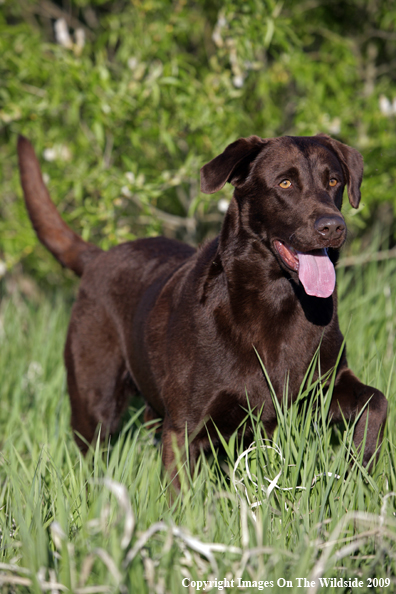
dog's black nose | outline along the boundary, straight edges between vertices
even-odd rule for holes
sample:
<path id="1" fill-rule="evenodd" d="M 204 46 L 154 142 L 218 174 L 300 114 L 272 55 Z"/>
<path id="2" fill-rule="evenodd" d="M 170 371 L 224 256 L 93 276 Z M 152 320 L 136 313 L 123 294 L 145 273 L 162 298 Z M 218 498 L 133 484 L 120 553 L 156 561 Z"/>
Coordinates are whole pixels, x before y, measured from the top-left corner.
<path id="1" fill-rule="evenodd" d="M 337 215 L 333 216 L 324 216 L 320 217 L 315 221 L 314 225 L 315 229 L 323 238 L 323 239 L 330 240 L 338 239 L 345 233 L 346 227 L 345 223 L 342 217 Z"/>

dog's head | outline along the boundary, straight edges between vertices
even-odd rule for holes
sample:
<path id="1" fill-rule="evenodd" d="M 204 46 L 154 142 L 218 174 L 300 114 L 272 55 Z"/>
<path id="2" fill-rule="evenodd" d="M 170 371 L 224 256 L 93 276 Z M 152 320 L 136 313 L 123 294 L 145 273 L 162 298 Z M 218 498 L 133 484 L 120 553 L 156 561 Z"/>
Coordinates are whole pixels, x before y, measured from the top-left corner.
<path id="1" fill-rule="evenodd" d="M 228 146 L 223 153 L 211 161 L 201 169 L 201 189 L 206 193 L 217 192 L 229 181 L 235 188 L 232 208 L 238 212 L 238 224 L 234 223 L 235 228 L 261 241 L 273 252 L 282 268 L 297 274 L 308 294 L 323 297 L 331 295 L 334 289 L 335 279 L 334 267 L 327 255 L 327 248 L 339 249 L 346 239 L 346 225 L 340 211 L 344 189 L 346 185 L 350 203 L 355 208 L 359 207 L 360 189 L 363 173 L 363 159 L 358 151 L 323 134 L 312 137 L 284 137 L 269 139 L 262 139 L 256 136 L 240 139 Z"/>

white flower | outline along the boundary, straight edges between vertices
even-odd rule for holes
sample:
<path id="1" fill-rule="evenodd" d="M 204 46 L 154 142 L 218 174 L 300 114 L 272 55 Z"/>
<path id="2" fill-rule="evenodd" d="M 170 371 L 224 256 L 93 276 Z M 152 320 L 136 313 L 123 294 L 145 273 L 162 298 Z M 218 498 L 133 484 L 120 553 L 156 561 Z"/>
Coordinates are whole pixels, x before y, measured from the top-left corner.
<path id="1" fill-rule="evenodd" d="M 218 210 L 222 213 L 226 213 L 228 209 L 229 205 L 229 201 L 226 199 L 220 199 L 217 206 L 218 206 Z"/>
<path id="2" fill-rule="evenodd" d="M 70 149 L 65 145 L 57 145 L 53 147 L 45 149 L 43 152 L 43 157 L 46 161 L 50 161 L 50 162 L 54 161 L 58 159 L 62 161 L 69 161 L 72 157 Z"/>
<path id="3" fill-rule="evenodd" d="M 81 51 L 83 48 L 85 44 L 85 33 L 84 29 L 80 28 L 78 29 L 76 29 L 75 34 L 76 45 L 77 49 Z"/>
<path id="4" fill-rule="evenodd" d="M 58 157 L 59 155 L 60 160 L 65 161 L 70 161 L 72 156 L 70 151 L 68 147 L 65 145 L 60 145 L 57 149 Z"/>
<path id="5" fill-rule="evenodd" d="M 121 189 L 121 194 L 125 197 L 129 198 L 133 195 L 132 194 L 130 190 L 127 186 L 123 186 Z"/>
<path id="6" fill-rule="evenodd" d="M 50 161 L 50 162 L 55 160 L 57 155 L 55 149 L 53 148 L 48 148 L 43 151 L 43 157 L 46 161 Z"/>
<path id="7" fill-rule="evenodd" d="M 221 29 L 225 27 L 227 24 L 227 22 L 224 16 L 219 16 L 218 20 L 212 34 L 212 39 L 217 46 L 218 47 L 223 47 L 224 43 L 221 32 Z"/>
<path id="8" fill-rule="evenodd" d="M 341 129 L 341 119 L 338 117 L 336 117 L 328 123 L 328 129 L 331 134 L 333 134 L 337 135 L 340 133 Z"/>
<path id="9" fill-rule="evenodd" d="M 242 75 L 238 75 L 233 77 L 233 83 L 236 88 L 240 88 L 242 87 L 244 83 L 244 79 Z"/>
<path id="10" fill-rule="evenodd" d="M 379 98 L 379 108 L 382 114 L 386 116 L 391 116 L 394 112 L 393 107 L 390 101 L 385 95 L 381 94 Z"/>
<path id="11" fill-rule="evenodd" d="M 127 62 L 128 67 L 132 70 L 134 70 L 138 64 L 138 61 L 136 57 L 130 57 Z"/>
<path id="12" fill-rule="evenodd" d="M 55 33 L 55 37 L 57 42 L 64 47 L 68 49 L 73 49 L 73 43 L 68 30 L 67 24 L 65 19 L 61 18 L 56 20 L 54 25 Z"/>

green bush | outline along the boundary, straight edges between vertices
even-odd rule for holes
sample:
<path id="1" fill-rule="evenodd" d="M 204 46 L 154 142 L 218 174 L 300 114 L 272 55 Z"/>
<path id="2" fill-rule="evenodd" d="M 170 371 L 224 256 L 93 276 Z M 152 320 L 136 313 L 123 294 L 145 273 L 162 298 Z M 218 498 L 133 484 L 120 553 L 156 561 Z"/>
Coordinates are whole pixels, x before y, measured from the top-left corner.
<path id="1" fill-rule="evenodd" d="M 320 0 L 315 3 L 294 0 L 284 3 L 267 0 L 222 0 L 194 2 L 190 0 L 151 0 L 107 2 L 100 0 L 76 0 L 72 2 L 6 1 L 0 7 L 0 153 L 1 157 L 0 256 L 10 270 L 22 263 L 25 270 L 54 283 L 60 280 L 59 268 L 37 243 L 22 202 L 16 163 L 16 134 L 28 135 L 37 149 L 51 194 L 63 215 L 76 231 L 105 248 L 137 236 L 163 233 L 195 243 L 218 231 L 222 216 L 217 206 L 220 199 L 231 197 L 230 186 L 210 198 L 199 192 L 199 168 L 239 136 L 311 135 L 323 130 L 362 151 L 366 164 L 362 206 L 357 216 L 346 206 L 346 214 L 353 238 L 362 239 L 379 232 L 383 245 L 392 241 L 396 200 L 393 189 L 396 167 L 395 120 L 396 116 L 395 43 L 396 5 L 388 0 L 343 2 Z M 54 23 L 63 15 L 70 37 L 61 45 L 54 34 Z M 85 44 L 77 41 L 85 31 Z M 349 249 L 361 249 L 361 241 Z"/>

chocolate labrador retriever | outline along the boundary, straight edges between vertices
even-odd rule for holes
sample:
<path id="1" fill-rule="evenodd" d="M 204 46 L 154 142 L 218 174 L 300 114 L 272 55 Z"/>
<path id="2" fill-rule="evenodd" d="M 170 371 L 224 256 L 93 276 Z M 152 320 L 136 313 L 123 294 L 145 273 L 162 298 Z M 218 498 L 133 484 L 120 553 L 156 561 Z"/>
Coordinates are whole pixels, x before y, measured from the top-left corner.
<path id="1" fill-rule="evenodd" d="M 346 236 L 346 224 L 340 212 L 345 184 L 351 205 L 358 208 L 363 170 L 362 156 L 355 150 L 323 134 L 312 137 L 287 137 L 264 139 L 254 136 L 237 140 L 201 169 L 201 186 L 204 193 L 214 193 L 230 181 L 235 190 L 219 236 L 197 250 L 177 241 L 161 237 L 136 240 L 119 245 L 106 252 L 80 238 L 61 219 L 42 180 L 39 164 L 29 140 L 19 137 L 18 149 L 21 177 L 27 208 L 39 239 L 61 263 L 83 278 L 72 313 L 65 350 L 72 428 L 83 451 L 94 438 L 99 424 L 104 436 L 115 432 L 131 392 L 139 390 L 146 402 L 145 421 L 163 418 L 163 463 L 174 474 L 174 445 L 184 446 L 186 429 L 190 438 L 189 455 L 193 464 L 200 450 L 208 447 L 208 433 L 215 443 L 218 429 L 227 440 L 245 417 L 246 393 L 252 407 L 262 411 L 261 421 L 270 436 L 277 423 L 276 411 L 257 354 L 264 364 L 279 400 L 288 377 L 289 398 L 294 399 L 319 344 L 322 374 L 337 366 L 335 387 L 330 408 L 331 421 L 353 420 L 369 401 L 355 427 L 354 442 L 359 447 L 367 430 L 363 463 L 368 466 L 382 440 L 388 404 L 382 392 L 359 381 L 348 367 L 345 350 L 337 363 L 343 340 L 338 324 L 334 263 Z"/>

